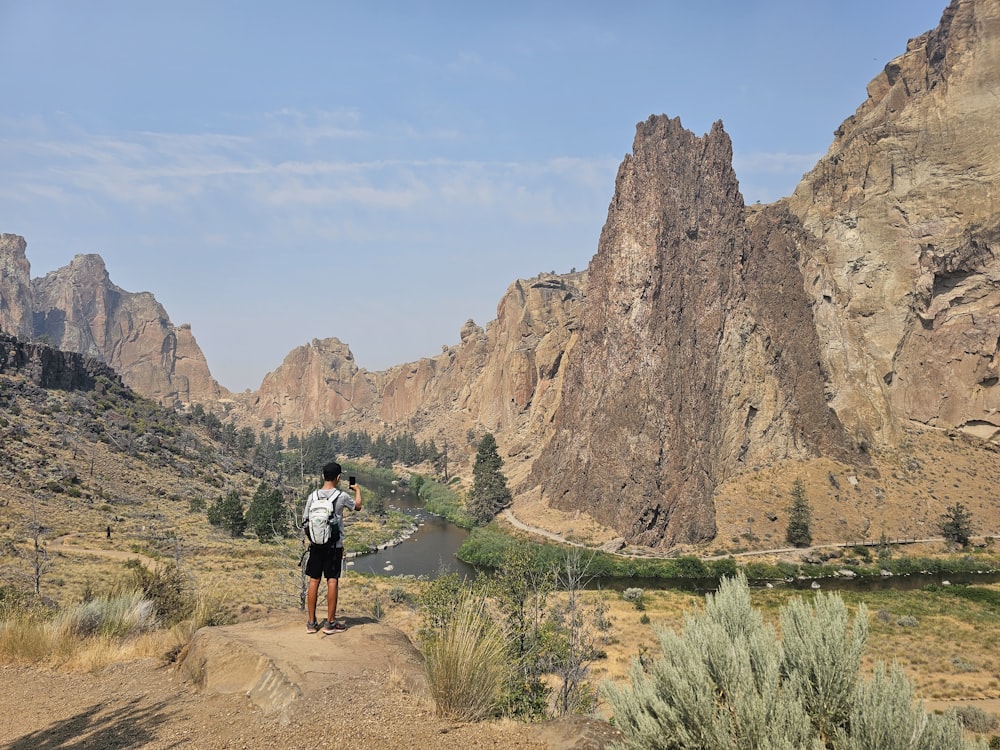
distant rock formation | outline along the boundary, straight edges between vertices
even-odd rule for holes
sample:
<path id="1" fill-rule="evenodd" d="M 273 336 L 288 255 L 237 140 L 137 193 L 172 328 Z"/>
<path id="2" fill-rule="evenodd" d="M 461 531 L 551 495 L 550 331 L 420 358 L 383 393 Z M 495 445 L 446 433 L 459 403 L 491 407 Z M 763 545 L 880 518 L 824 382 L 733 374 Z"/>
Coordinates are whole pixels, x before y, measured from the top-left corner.
<path id="1" fill-rule="evenodd" d="M 214 403 L 228 394 L 211 376 L 207 363 L 188 325 L 174 326 L 163 308 L 149 292 L 130 293 L 112 284 L 101 256 L 92 254 L 77 255 L 70 264 L 39 279 L 30 280 L 25 240 L 17 235 L 0 234 L 0 328 L 25 340 L 40 340 L 56 348 L 96 358 L 115 368 L 126 384 L 140 394 L 164 404 Z"/>
<path id="2" fill-rule="evenodd" d="M 508 437 L 508 451 L 530 459 L 558 401 L 563 354 L 575 328 L 586 285 L 586 273 L 564 275 L 546 274 L 511 284 L 498 306 L 498 317 L 484 329 L 470 320 L 461 328 L 459 345 L 444 348 L 439 355 L 374 373 L 358 368 L 348 346 L 335 338 L 316 340 L 289 353 L 282 365 L 265 377 L 258 391 L 236 409 L 243 417 L 259 425 L 267 420 L 299 433 L 315 428 L 384 430 L 403 429 L 436 442 L 466 445 L 468 431 L 493 430 Z"/>
<path id="3" fill-rule="evenodd" d="M 266 375 L 252 400 L 252 411 L 259 420 L 271 420 L 296 432 L 305 432 L 314 428 L 330 428 L 344 423 L 375 402 L 376 394 L 372 376 L 358 368 L 347 345 L 334 338 L 311 341 L 309 345 L 297 347 L 288 354 L 280 367 Z"/>
<path id="4" fill-rule="evenodd" d="M 28 341 L 33 334 L 31 300 L 30 267 L 26 257 L 26 241 L 16 234 L 0 234 L 0 330 Z"/>

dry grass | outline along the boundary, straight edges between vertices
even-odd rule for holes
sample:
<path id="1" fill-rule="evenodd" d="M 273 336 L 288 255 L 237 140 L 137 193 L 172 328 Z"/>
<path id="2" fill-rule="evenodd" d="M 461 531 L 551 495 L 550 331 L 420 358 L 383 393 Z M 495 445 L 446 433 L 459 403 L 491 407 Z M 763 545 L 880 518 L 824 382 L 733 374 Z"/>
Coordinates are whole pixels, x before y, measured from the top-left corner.
<path id="1" fill-rule="evenodd" d="M 500 693 L 509 671 L 506 640 L 481 598 L 467 596 L 458 603 L 454 616 L 437 637 L 425 647 L 426 666 L 429 684 L 439 715 L 462 721 L 479 721 L 493 714 L 498 704 Z"/>

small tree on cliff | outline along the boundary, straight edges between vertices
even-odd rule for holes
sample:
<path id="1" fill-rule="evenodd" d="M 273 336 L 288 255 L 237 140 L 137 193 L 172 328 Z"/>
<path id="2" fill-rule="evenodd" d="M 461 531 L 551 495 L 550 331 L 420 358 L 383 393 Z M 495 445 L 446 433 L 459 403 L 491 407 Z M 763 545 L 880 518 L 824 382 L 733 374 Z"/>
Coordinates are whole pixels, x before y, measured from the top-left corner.
<path id="1" fill-rule="evenodd" d="M 786 533 L 787 542 L 797 547 L 807 547 L 811 545 L 812 539 L 810 528 L 811 518 L 811 511 L 802 480 L 796 479 L 791 490 L 792 502 L 789 512 L 789 521 Z"/>
<path id="2" fill-rule="evenodd" d="M 473 470 L 473 486 L 469 494 L 467 505 L 470 514 L 477 524 L 484 525 L 494 518 L 497 513 L 511 503 L 511 494 L 507 486 L 506 479 L 501 470 L 503 462 L 498 453 L 496 441 L 492 433 L 487 433 L 480 441 Z"/>

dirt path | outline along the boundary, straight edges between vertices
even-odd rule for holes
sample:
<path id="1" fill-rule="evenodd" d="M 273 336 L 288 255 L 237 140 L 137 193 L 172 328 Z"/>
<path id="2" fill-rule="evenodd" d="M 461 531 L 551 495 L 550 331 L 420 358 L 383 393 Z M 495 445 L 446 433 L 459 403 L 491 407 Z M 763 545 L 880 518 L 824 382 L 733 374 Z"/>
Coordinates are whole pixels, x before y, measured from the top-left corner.
<path id="1" fill-rule="evenodd" d="M 823 544 L 806 547 L 787 547 L 729 553 L 700 558 L 704 560 L 717 560 L 732 557 L 746 557 L 772 555 L 791 555 L 800 556 L 817 550 L 832 549 L 844 549 L 859 546 L 857 542 Z M 503 511 L 504 518 L 515 528 L 565 545 L 593 549 L 593 547 L 574 542 L 557 533 L 524 523 L 518 519 L 510 507 Z M 942 536 L 916 539 L 892 540 L 892 544 L 902 545 L 946 542 Z M 621 552 L 607 552 L 621 557 L 644 558 L 656 553 L 651 550 L 650 554 L 638 555 Z M 872 547 L 878 543 L 868 542 L 864 546 Z M 980 539 L 990 538 L 986 537 L 974 537 Z"/>
<path id="2" fill-rule="evenodd" d="M 0 667 L 0 744 L 6 750 L 119 750 L 228 750 L 249 749 L 282 750 L 309 747 L 385 750 L 389 748 L 431 748 L 443 750 L 569 750 L 576 747 L 602 748 L 610 736 L 608 724 L 578 721 L 528 725 L 507 721 L 463 723 L 437 717 L 425 683 L 421 657 L 403 633 L 365 617 L 347 615 L 348 630 L 333 635 L 307 634 L 299 611 L 273 613 L 265 619 L 200 631 L 177 667 L 144 660 L 116 664 L 97 675 L 12 666 Z"/>
<path id="3" fill-rule="evenodd" d="M 72 533 L 53 538 L 48 545 L 48 553 L 73 554 L 82 554 L 123 561 L 138 560 L 149 566 L 155 566 L 160 563 L 153 558 L 131 551 L 116 550 L 90 546 L 80 546 L 66 543 L 71 540 L 82 539 L 82 533 Z"/>

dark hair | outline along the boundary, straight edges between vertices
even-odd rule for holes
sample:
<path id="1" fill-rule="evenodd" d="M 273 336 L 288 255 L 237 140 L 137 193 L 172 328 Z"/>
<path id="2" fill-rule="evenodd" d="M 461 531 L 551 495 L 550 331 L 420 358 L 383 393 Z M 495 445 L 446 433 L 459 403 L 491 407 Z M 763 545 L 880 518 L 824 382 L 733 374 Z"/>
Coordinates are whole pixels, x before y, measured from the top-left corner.
<path id="1" fill-rule="evenodd" d="M 342 473 L 342 468 L 340 464 L 336 462 L 330 462 L 323 466 L 322 472 L 324 481 L 334 481 Z"/>

